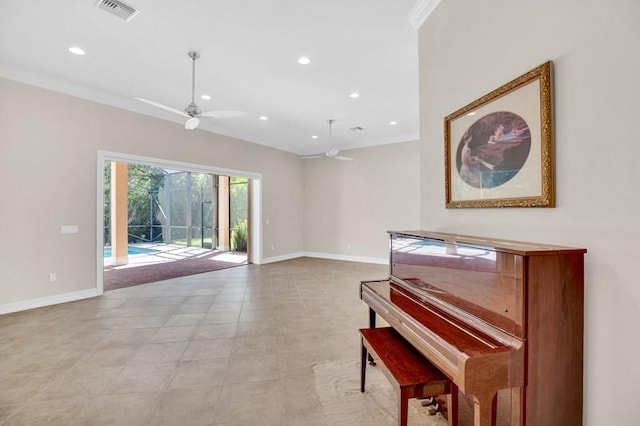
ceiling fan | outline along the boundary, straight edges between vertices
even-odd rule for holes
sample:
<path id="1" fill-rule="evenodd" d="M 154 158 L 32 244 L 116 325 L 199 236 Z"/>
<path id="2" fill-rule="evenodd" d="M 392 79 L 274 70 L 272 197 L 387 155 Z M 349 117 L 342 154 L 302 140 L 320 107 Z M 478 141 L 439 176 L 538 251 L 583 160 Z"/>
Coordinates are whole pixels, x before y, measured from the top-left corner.
<path id="1" fill-rule="evenodd" d="M 185 125 L 185 129 L 193 130 L 200 124 L 200 117 L 213 118 L 232 118 L 246 115 L 246 113 L 241 111 L 213 111 L 201 112 L 201 110 L 195 102 L 195 62 L 201 55 L 195 51 L 190 51 L 188 54 L 192 61 L 192 97 L 191 102 L 183 111 L 160 103 L 139 97 L 135 97 L 136 100 L 140 101 L 165 110 L 171 112 L 181 115 L 187 118 Z"/>
<path id="2" fill-rule="evenodd" d="M 350 157 L 340 156 L 338 155 L 340 151 L 338 148 L 332 147 L 324 153 L 325 157 L 336 159 L 336 160 L 351 161 L 354 159 Z M 323 157 L 321 154 L 315 154 L 317 155 L 302 156 L 301 159 L 315 159 Z M 326 121 L 329 125 L 329 135 L 331 138 L 332 130 L 332 125 L 335 121 L 335 119 L 330 119 Z"/>

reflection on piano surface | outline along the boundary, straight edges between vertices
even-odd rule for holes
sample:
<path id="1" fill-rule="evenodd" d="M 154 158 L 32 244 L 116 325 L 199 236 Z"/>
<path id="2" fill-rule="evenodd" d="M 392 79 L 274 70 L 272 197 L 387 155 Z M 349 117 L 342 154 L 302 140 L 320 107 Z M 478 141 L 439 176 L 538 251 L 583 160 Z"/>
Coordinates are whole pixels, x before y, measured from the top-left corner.
<path id="1" fill-rule="evenodd" d="M 381 316 L 432 363 L 451 379 L 472 403 L 473 409 L 465 413 L 463 404 L 459 414 L 460 424 L 491 425 L 581 425 L 582 418 L 583 257 L 587 250 L 417 231 L 407 232 L 391 232 L 390 277 L 385 280 L 362 282 L 361 297 L 375 313 Z"/>

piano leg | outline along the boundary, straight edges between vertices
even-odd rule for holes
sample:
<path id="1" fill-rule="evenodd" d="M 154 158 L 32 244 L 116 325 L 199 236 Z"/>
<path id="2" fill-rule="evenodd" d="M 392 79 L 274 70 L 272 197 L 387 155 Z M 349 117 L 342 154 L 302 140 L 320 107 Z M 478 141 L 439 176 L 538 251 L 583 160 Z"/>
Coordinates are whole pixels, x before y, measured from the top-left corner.
<path id="1" fill-rule="evenodd" d="M 369 311 L 369 328 L 375 328 L 376 324 L 376 312 L 370 306 Z M 375 366 L 376 364 L 372 356 L 370 355 L 369 354 L 368 360 L 370 365 Z M 364 347 L 363 345 L 363 349 L 364 351 Z"/>
<path id="2" fill-rule="evenodd" d="M 497 396 L 495 392 L 490 392 L 485 394 L 473 395 L 474 405 L 474 426 L 496 426 L 496 418 Z"/>
<path id="3" fill-rule="evenodd" d="M 450 383 L 450 393 L 447 397 L 447 415 L 448 421 L 450 426 L 458 426 L 458 400 L 459 396 L 458 392 L 458 387 L 454 383 Z"/>
<path id="4" fill-rule="evenodd" d="M 400 391 L 398 393 L 398 426 L 407 426 L 408 422 L 408 401 L 410 396 L 409 392 L 409 388 L 405 387 L 400 387 Z"/>
<path id="5" fill-rule="evenodd" d="M 362 353 L 361 366 L 361 392 L 364 393 L 365 391 L 366 369 L 367 355 L 367 350 L 361 337 L 361 349 Z M 373 358 L 369 355 L 370 361 Z"/>

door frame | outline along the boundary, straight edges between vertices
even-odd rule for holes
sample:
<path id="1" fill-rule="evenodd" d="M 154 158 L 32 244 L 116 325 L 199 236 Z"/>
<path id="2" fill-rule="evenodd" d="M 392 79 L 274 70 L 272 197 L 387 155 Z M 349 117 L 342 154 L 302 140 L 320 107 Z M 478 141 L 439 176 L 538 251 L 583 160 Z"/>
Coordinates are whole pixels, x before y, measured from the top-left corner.
<path id="1" fill-rule="evenodd" d="M 262 260 L 262 231 L 261 227 L 262 207 L 262 193 L 261 189 L 262 177 L 261 173 L 217 167 L 199 164 L 175 161 L 108 151 L 97 150 L 97 185 L 96 208 L 96 287 L 97 295 L 102 295 L 104 290 L 103 274 L 104 266 L 103 254 L 104 240 L 104 161 L 127 163 L 134 163 L 161 168 L 165 168 L 191 172 L 244 177 L 249 179 L 251 189 L 249 193 L 249 232 L 248 251 L 247 255 L 250 263 L 260 264 Z"/>

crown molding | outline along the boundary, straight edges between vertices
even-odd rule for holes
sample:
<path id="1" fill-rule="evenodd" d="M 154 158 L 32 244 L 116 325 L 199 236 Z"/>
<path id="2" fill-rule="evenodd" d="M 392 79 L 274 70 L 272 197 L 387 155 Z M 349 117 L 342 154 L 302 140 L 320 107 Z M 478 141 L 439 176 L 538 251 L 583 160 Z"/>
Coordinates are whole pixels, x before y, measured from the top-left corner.
<path id="1" fill-rule="evenodd" d="M 417 30 L 419 29 L 422 24 L 426 21 L 436 8 L 441 2 L 443 0 L 417 0 L 413 7 L 408 15 L 408 19 L 411 25 Z"/>

